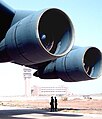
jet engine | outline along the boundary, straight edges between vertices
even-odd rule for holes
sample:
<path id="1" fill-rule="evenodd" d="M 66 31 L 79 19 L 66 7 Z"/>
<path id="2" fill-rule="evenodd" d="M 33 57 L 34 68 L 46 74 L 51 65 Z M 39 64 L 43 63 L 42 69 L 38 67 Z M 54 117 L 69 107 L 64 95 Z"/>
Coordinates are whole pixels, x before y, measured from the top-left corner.
<path id="1" fill-rule="evenodd" d="M 0 62 L 5 61 L 3 60 L 8 61 L 23 65 L 28 65 L 35 64 L 51 60 L 53 60 L 64 55 L 70 51 L 73 45 L 74 41 L 74 30 L 73 25 L 70 19 L 64 12 L 60 10 L 55 8 L 50 8 L 52 9 L 45 9 L 31 14 L 21 20 L 20 20 L 9 29 L 6 34 L 5 39 L 2 40 L 0 44 Z M 5 53 L 7 55 L 4 55 L 4 51 Z M 2 57 L 5 56 L 6 58 Z"/>
<path id="2" fill-rule="evenodd" d="M 87 47 L 81 48 L 83 47 L 76 47 L 78 48 L 73 48 L 69 53 L 62 57 L 57 59 L 56 60 L 49 63 L 45 66 L 41 68 L 36 72 L 34 74 L 35 76 L 46 79 L 54 79 L 59 78 L 63 80 L 63 81 L 70 82 L 84 81 L 88 80 L 92 80 L 97 78 L 101 75 L 102 67 L 102 55 L 100 51 L 100 50 L 95 47 Z"/>
<path id="3" fill-rule="evenodd" d="M 2 1 L 0 1 L 0 63 L 7 62 L 9 62 L 21 65 L 32 68 L 37 70 L 34 74 L 34 76 L 39 77 L 45 79 L 57 79 L 59 78 L 66 82 L 73 82 L 91 80 L 98 78 L 101 74 L 102 70 L 102 54 L 100 50 L 98 48 L 94 47 L 80 47 L 74 46 L 73 48 L 74 42 L 74 28 L 72 22 L 67 14 L 61 10 L 57 8 L 52 8 L 44 9 L 39 11 L 19 10 L 15 10 L 10 7 Z"/>

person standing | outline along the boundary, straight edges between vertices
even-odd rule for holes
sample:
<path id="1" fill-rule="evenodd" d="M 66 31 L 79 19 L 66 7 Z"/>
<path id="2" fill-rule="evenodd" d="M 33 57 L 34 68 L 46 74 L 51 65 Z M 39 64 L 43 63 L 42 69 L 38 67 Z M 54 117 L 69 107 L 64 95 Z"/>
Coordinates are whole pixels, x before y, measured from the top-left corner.
<path id="1" fill-rule="evenodd" d="M 54 112 L 54 100 L 52 95 L 50 104 L 51 106 L 51 112 Z"/>
<path id="2" fill-rule="evenodd" d="M 55 96 L 55 111 L 57 111 L 57 107 L 58 103 L 57 102 L 57 98 Z"/>

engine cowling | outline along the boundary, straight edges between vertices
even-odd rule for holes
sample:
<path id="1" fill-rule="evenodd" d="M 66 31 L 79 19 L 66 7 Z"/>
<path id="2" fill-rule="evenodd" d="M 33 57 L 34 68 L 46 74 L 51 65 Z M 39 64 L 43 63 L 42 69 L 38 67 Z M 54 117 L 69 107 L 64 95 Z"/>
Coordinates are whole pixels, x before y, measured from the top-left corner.
<path id="1" fill-rule="evenodd" d="M 84 81 L 88 80 L 92 80 L 97 78 L 101 75 L 102 69 L 102 55 L 100 50 L 95 47 L 87 47 L 83 48 L 79 47 L 80 48 L 73 48 L 73 50 L 72 50 L 66 55 L 62 57 L 57 59 L 54 61 L 50 63 L 46 66 L 42 68 L 39 69 L 34 75 L 39 77 L 41 78 L 48 79 L 52 79 L 59 78 L 63 80 L 63 81 L 70 82 Z"/>
<path id="2" fill-rule="evenodd" d="M 17 63 L 23 65 L 28 65 L 35 64 L 47 61 L 57 59 L 55 58 L 61 57 L 70 51 L 73 45 L 74 41 L 74 29 L 72 23 L 70 19 L 64 12 L 60 10 L 55 8 L 50 8 L 52 9 L 47 9 L 36 12 L 35 12 L 27 17 L 19 21 L 9 29 L 4 40 L 1 43 L 1 47 L 4 47 L 0 52 L 4 54 L 3 49 L 6 49 L 6 51 L 10 58 L 11 62 Z M 2 61 L 2 57 L 0 60 Z"/>

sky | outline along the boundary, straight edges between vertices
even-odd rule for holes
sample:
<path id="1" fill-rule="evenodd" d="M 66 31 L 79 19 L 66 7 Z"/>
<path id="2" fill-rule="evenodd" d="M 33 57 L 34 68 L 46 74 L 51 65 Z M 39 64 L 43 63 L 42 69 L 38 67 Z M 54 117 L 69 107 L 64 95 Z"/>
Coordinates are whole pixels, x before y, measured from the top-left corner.
<path id="1" fill-rule="evenodd" d="M 74 26 L 75 32 L 75 45 L 82 46 L 94 46 L 98 48 L 102 51 L 102 26 L 102 0 L 42 0 L 16 0 L 4 0 L 5 2 L 13 8 L 19 10 L 32 10 L 37 11 L 46 8 L 51 8 L 53 7 L 58 8 L 64 11 L 70 18 L 71 19 Z M 0 96 L 7 95 L 23 95 L 24 93 L 24 84 L 23 69 L 24 67 L 15 64 L 7 63 L 1 63 L 0 66 Z M 65 85 L 69 87 L 69 90 L 73 92 L 73 93 L 82 94 L 101 93 L 102 93 L 102 75 L 101 77 L 95 80 L 82 82 L 72 83 L 68 83 L 64 82 L 59 79 L 55 80 L 45 80 L 34 77 L 31 78 L 31 85 Z M 34 71 L 36 70 L 32 70 L 32 74 Z"/>

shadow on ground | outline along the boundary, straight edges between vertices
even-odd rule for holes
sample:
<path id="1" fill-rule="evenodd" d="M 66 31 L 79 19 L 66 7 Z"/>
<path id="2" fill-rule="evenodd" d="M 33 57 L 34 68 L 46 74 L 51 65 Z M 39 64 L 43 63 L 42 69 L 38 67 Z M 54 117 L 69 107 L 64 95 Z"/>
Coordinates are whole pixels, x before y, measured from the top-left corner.
<path id="1" fill-rule="evenodd" d="M 66 116 L 71 117 L 80 117 L 84 115 L 74 114 L 68 114 L 60 112 L 49 112 L 49 110 L 41 109 L 12 109 L 8 110 L 0 110 L 0 119 L 32 119 L 27 117 L 28 118 L 15 117 L 11 117 L 17 115 L 30 114 L 34 114 L 32 115 L 36 114 L 40 114 L 38 115 L 42 114 L 44 114 L 42 115 L 46 117 L 47 116 L 57 116 L 62 117 Z M 36 118 L 31 118 L 34 119 L 38 119 Z"/>

